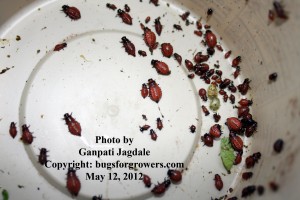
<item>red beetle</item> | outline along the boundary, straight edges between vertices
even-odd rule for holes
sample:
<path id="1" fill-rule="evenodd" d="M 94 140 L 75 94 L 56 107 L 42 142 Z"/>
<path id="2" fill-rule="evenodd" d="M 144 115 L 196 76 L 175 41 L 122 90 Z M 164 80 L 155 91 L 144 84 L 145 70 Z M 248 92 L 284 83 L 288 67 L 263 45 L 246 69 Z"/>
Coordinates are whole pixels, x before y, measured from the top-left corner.
<path id="1" fill-rule="evenodd" d="M 206 61 L 210 58 L 209 57 L 208 55 L 203 55 L 202 52 L 197 52 L 199 53 L 196 53 L 194 57 L 194 61 L 197 63 L 201 63 Z"/>
<path id="2" fill-rule="evenodd" d="M 21 140 L 26 144 L 31 144 L 33 142 L 33 138 L 32 134 L 29 130 L 29 125 L 28 127 L 25 123 L 23 126 L 22 124 L 22 133 Z"/>
<path id="3" fill-rule="evenodd" d="M 154 32 L 152 32 L 149 28 L 145 27 L 144 30 L 144 40 L 146 44 L 149 47 L 151 54 L 155 48 L 156 49 L 158 44 L 157 44 L 156 40 L 156 36 Z"/>
<path id="4" fill-rule="evenodd" d="M 151 129 L 150 132 L 151 139 L 155 141 L 157 140 L 157 135 L 153 129 Z"/>
<path id="5" fill-rule="evenodd" d="M 163 128 L 163 124 L 161 119 L 159 118 L 157 118 L 157 129 L 161 130 Z"/>
<path id="6" fill-rule="evenodd" d="M 237 86 L 237 87 L 239 91 L 242 95 L 246 95 L 249 89 L 251 89 L 250 86 L 251 79 L 250 81 L 247 77 L 243 82 L 243 83 Z"/>
<path id="7" fill-rule="evenodd" d="M 156 185 L 155 186 L 151 191 L 152 193 L 156 195 L 160 195 L 164 193 L 169 186 L 170 186 L 171 182 L 169 179 L 168 179 L 164 180 L 164 182 L 160 183 L 159 183 Z"/>
<path id="8" fill-rule="evenodd" d="M 147 188 L 151 187 L 151 183 L 152 185 L 151 180 L 151 179 L 148 175 L 144 174 L 143 175 L 143 181 L 146 187 L 149 187 Z"/>
<path id="9" fill-rule="evenodd" d="M 68 170 L 67 177 L 67 181 L 66 186 L 68 190 L 71 194 L 73 196 L 77 196 L 80 190 L 81 186 L 80 180 L 78 178 L 76 174 L 76 172 L 73 168 L 69 168 Z"/>
<path id="10" fill-rule="evenodd" d="M 182 173 L 178 170 L 173 170 L 169 169 L 167 173 L 168 177 L 169 175 L 170 180 L 176 183 L 181 181 L 182 179 Z"/>
<path id="11" fill-rule="evenodd" d="M 250 106 L 254 103 L 253 102 L 252 100 L 245 99 L 241 99 L 238 103 L 242 106 Z"/>
<path id="12" fill-rule="evenodd" d="M 145 23 L 148 23 L 151 19 L 150 15 L 149 17 L 148 15 L 145 19 Z"/>
<path id="13" fill-rule="evenodd" d="M 170 75 L 171 73 L 171 72 L 168 66 L 165 62 L 156 60 L 152 60 L 151 63 L 156 70 L 157 72 L 158 73 L 162 75 Z"/>
<path id="14" fill-rule="evenodd" d="M 208 116 L 210 113 L 207 108 L 203 105 L 201 106 L 202 108 L 203 113 L 204 111 L 205 116 Z"/>
<path id="15" fill-rule="evenodd" d="M 149 129 L 151 127 L 148 125 L 142 125 L 144 126 L 140 127 L 140 131 L 142 132 Z"/>
<path id="16" fill-rule="evenodd" d="M 215 187 L 220 191 L 223 187 L 223 182 L 220 176 L 221 175 L 215 174 L 215 179 L 214 177 L 215 183 Z"/>
<path id="17" fill-rule="evenodd" d="M 190 131 L 191 133 L 195 133 L 196 129 L 196 126 L 195 125 L 191 125 L 190 127 Z"/>
<path id="18" fill-rule="evenodd" d="M 114 4 L 107 3 L 106 6 L 108 8 L 114 10 L 118 9 L 117 8 Z"/>
<path id="19" fill-rule="evenodd" d="M 156 6 L 160 5 L 158 3 L 159 0 L 150 0 L 150 3 L 152 3 Z"/>
<path id="20" fill-rule="evenodd" d="M 186 67 L 189 71 L 193 70 L 193 64 L 190 60 L 186 59 L 185 61 L 185 65 Z"/>
<path id="21" fill-rule="evenodd" d="M 215 122 L 219 122 L 219 121 L 221 118 L 222 117 L 218 114 L 216 112 L 213 116 Z"/>
<path id="22" fill-rule="evenodd" d="M 238 117 L 240 118 L 249 114 L 250 110 L 248 106 L 239 106 L 241 107 L 237 107 L 238 111 Z"/>
<path id="23" fill-rule="evenodd" d="M 213 137 L 207 133 L 205 133 L 204 136 L 201 136 L 202 143 L 203 142 L 205 143 L 203 144 L 209 147 L 212 147 L 213 145 Z"/>
<path id="24" fill-rule="evenodd" d="M 14 137 L 17 135 L 17 131 L 16 124 L 15 122 L 11 122 L 9 130 L 9 132 L 12 138 L 16 138 Z"/>
<path id="25" fill-rule="evenodd" d="M 126 12 L 130 12 L 130 8 L 127 3 L 126 5 L 125 3 L 124 8 Z"/>
<path id="26" fill-rule="evenodd" d="M 142 50 L 138 50 L 138 54 L 141 56 L 146 57 L 147 55 L 147 53 L 146 52 Z"/>
<path id="27" fill-rule="evenodd" d="M 135 49 L 135 45 L 128 39 L 124 36 L 120 39 L 123 41 L 121 41 L 123 45 L 123 48 L 124 46 L 126 52 L 130 55 L 134 56 L 134 57 L 136 56 Z"/>
<path id="28" fill-rule="evenodd" d="M 217 39 L 215 35 L 212 31 L 208 30 L 207 30 L 205 34 L 205 41 L 207 45 L 209 48 L 213 48 L 215 47 L 217 43 Z"/>
<path id="29" fill-rule="evenodd" d="M 38 158 L 39 162 L 41 165 L 45 165 L 45 164 L 47 161 L 47 149 L 45 148 L 41 148 L 40 151 L 39 157 Z"/>
<path id="30" fill-rule="evenodd" d="M 124 11 L 120 9 L 118 9 L 118 15 L 122 20 L 125 24 L 132 25 L 132 18 L 129 14 Z"/>
<path id="31" fill-rule="evenodd" d="M 80 123 L 75 120 L 72 116 L 72 113 L 71 115 L 67 113 L 64 114 L 64 119 L 66 123 L 68 126 L 69 132 L 74 135 L 79 136 L 81 136 L 81 128 Z"/>
<path id="32" fill-rule="evenodd" d="M 67 5 L 63 5 L 62 8 L 64 10 L 62 10 L 69 18 L 73 20 L 77 20 L 81 18 L 81 15 L 79 10 L 75 7 L 71 7 Z"/>
<path id="33" fill-rule="evenodd" d="M 172 56 L 173 52 L 173 46 L 169 43 L 162 43 L 161 46 L 161 51 L 163 55 L 164 56 L 170 58 Z"/>
<path id="34" fill-rule="evenodd" d="M 237 56 L 237 57 L 233 59 L 232 63 L 232 67 L 237 67 L 241 61 L 242 61 L 241 56 Z"/>
<path id="35" fill-rule="evenodd" d="M 156 102 L 157 103 L 159 102 L 162 96 L 162 91 L 158 84 L 152 79 L 149 79 L 148 81 L 149 91 L 149 95 L 151 99 L 152 100 Z"/>
<path id="36" fill-rule="evenodd" d="M 155 19 L 154 23 L 155 25 L 154 24 L 156 32 L 160 37 L 162 30 L 162 26 L 160 21 L 160 17 L 159 17 Z"/>
<path id="37" fill-rule="evenodd" d="M 225 53 L 224 58 L 225 56 L 225 59 L 229 58 L 231 54 L 231 50 L 229 50 L 229 51 Z"/>
<path id="38" fill-rule="evenodd" d="M 182 59 L 181 55 L 177 54 L 179 53 L 175 53 L 173 54 L 176 61 L 181 65 L 182 61 Z"/>
<path id="39" fill-rule="evenodd" d="M 217 138 L 219 138 L 220 137 L 222 133 L 221 130 L 221 126 L 218 124 L 214 124 L 210 129 L 209 133 L 212 137 Z"/>
<path id="40" fill-rule="evenodd" d="M 181 15 L 179 15 L 184 22 L 188 17 L 190 14 L 190 13 L 191 12 L 187 11 Z"/>
<path id="41" fill-rule="evenodd" d="M 147 97 L 149 92 L 148 91 L 147 85 L 145 83 L 143 84 L 142 85 L 141 94 L 143 98 L 146 98 Z"/>
<path id="42" fill-rule="evenodd" d="M 239 66 L 237 66 L 235 72 L 234 71 L 233 75 L 235 79 L 239 76 L 241 70 Z"/>
<path id="43" fill-rule="evenodd" d="M 230 132 L 229 136 L 230 142 L 233 148 L 237 151 L 242 151 L 243 149 L 243 140 L 238 136 L 234 133 L 232 132 Z"/>
<path id="44" fill-rule="evenodd" d="M 231 118 L 227 118 L 227 125 L 230 130 L 234 131 L 238 131 L 242 128 L 242 124 L 240 120 L 238 118 L 232 117 Z"/>
<path id="45" fill-rule="evenodd" d="M 234 160 L 234 165 L 237 165 L 241 163 L 242 159 L 242 157 L 243 151 L 239 151 L 236 155 L 235 162 Z"/>
<path id="46" fill-rule="evenodd" d="M 58 44 L 55 46 L 53 51 L 59 51 L 65 48 L 66 46 L 67 48 L 67 43 L 60 43 L 62 44 Z"/>
<path id="47" fill-rule="evenodd" d="M 199 95 L 203 101 L 207 101 L 207 99 L 206 90 L 204 88 L 200 88 L 202 89 L 199 89 L 199 93 L 198 91 Z"/>

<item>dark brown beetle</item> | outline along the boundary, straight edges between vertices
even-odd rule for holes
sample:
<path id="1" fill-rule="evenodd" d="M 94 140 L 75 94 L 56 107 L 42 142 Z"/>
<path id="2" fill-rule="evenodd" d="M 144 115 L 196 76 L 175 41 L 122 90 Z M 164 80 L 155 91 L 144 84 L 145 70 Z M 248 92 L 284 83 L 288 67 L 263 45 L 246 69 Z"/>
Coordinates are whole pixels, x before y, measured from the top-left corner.
<path id="1" fill-rule="evenodd" d="M 239 151 L 238 153 L 237 151 L 236 157 L 234 163 L 234 165 L 237 165 L 241 163 L 242 159 L 242 157 L 243 151 Z"/>
<path id="2" fill-rule="evenodd" d="M 143 181 L 146 187 L 149 187 L 147 188 L 151 187 L 151 183 L 152 185 L 151 180 L 151 179 L 148 175 L 144 174 L 143 175 Z"/>
<path id="3" fill-rule="evenodd" d="M 68 127 L 69 132 L 73 135 L 77 136 L 81 136 L 81 127 L 79 122 L 75 120 L 72 116 L 72 113 L 71 115 L 67 113 L 64 114 L 64 119 Z"/>
<path id="4" fill-rule="evenodd" d="M 205 41 L 207 45 L 209 48 L 213 48 L 215 47 L 217 43 L 217 39 L 215 35 L 212 31 L 208 30 L 207 30 L 205 34 Z"/>
<path id="5" fill-rule="evenodd" d="M 243 174 L 242 172 L 242 177 L 244 180 L 248 180 L 248 179 L 252 178 L 253 174 L 252 172 L 244 172 Z"/>
<path id="6" fill-rule="evenodd" d="M 155 6 L 159 6 L 158 1 L 160 0 L 150 0 L 149 3 L 153 3 Z"/>
<path id="7" fill-rule="evenodd" d="M 186 67 L 189 71 L 193 70 L 193 64 L 190 60 L 186 59 L 185 61 L 185 65 Z"/>
<path id="8" fill-rule="evenodd" d="M 148 15 L 145 19 L 145 22 L 146 24 L 149 23 L 149 22 L 151 19 L 150 15 L 149 17 Z"/>
<path id="9" fill-rule="evenodd" d="M 71 194 L 73 196 L 77 196 L 80 190 L 81 186 L 80 180 L 78 178 L 76 174 L 76 172 L 73 168 L 69 168 L 68 170 L 67 177 L 67 181 L 66 186 L 68 190 Z"/>
<path id="10" fill-rule="evenodd" d="M 142 132 L 149 129 L 151 127 L 148 125 L 142 125 L 144 126 L 140 127 L 140 131 Z"/>
<path id="11" fill-rule="evenodd" d="M 151 129 L 150 132 L 151 139 L 155 141 L 157 140 L 157 135 L 153 129 Z"/>
<path id="12" fill-rule="evenodd" d="M 16 138 L 14 137 L 17 135 L 17 131 L 16 124 L 15 122 L 11 122 L 9 130 L 9 132 L 12 138 Z"/>
<path id="13" fill-rule="evenodd" d="M 200 88 L 202 89 L 199 89 L 199 93 L 198 91 L 199 95 L 203 101 L 207 101 L 207 99 L 206 90 L 204 88 Z"/>
<path id="14" fill-rule="evenodd" d="M 32 134 L 29 130 L 29 125 L 28 127 L 25 123 L 23 126 L 22 124 L 22 133 L 21 140 L 26 144 L 31 144 L 33 142 L 33 138 Z"/>
<path id="15" fill-rule="evenodd" d="M 223 186 L 223 182 L 219 174 L 215 174 L 214 181 L 215 179 L 215 186 L 219 191 L 222 190 Z"/>
<path id="16" fill-rule="evenodd" d="M 147 97 L 149 92 L 148 91 L 147 85 L 144 83 L 145 84 L 142 84 L 141 95 L 144 99 L 145 98 Z"/>
<path id="17" fill-rule="evenodd" d="M 161 130 L 163 128 L 163 124 L 161 119 L 159 118 L 157 118 L 157 129 Z"/>
<path id="18" fill-rule="evenodd" d="M 247 77 L 243 82 L 243 83 L 237 86 L 237 87 L 239 91 L 242 95 L 246 95 L 249 89 L 251 89 L 250 86 L 250 82 L 251 82 Z"/>
<path id="19" fill-rule="evenodd" d="M 174 29 L 175 29 L 179 31 L 182 31 L 182 27 L 180 25 L 176 24 L 173 25 Z"/>
<path id="20" fill-rule="evenodd" d="M 209 147 L 212 147 L 213 145 L 213 137 L 207 133 L 205 133 L 204 136 L 201 136 L 201 139 L 204 144 L 205 145 Z"/>
<path id="21" fill-rule="evenodd" d="M 114 10 L 118 9 L 117 8 L 114 4 L 107 3 L 106 6 L 108 8 Z"/>
<path id="22" fill-rule="evenodd" d="M 155 186 L 151 191 L 152 193 L 156 195 L 160 195 L 164 193 L 169 186 L 170 186 L 171 182 L 169 179 L 168 179 L 164 180 L 164 182 L 160 183 L 159 183 L 156 185 Z"/>
<path id="23" fill-rule="evenodd" d="M 201 63 L 206 61 L 210 58 L 209 57 L 208 55 L 203 55 L 201 54 L 203 53 L 199 52 L 197 53 L 196 53 L 194 57 L 194 61 L 197 63 Z"/>
<path id="24" fill-rule="evenodd" d="M 205 116 L 208 116 L 210 113 L 207 108 L 203 105 L 201 106 L 202 108 L 203 113 L 204 111 Z"/>
<path id="25" fill-rule="evenodd" d="M 215 122 L 217 123 L 217 121 L 218 123 L 221 118 L 221 116 L 219 114 L 215 113 L 214 113 L 213 117 Z"/>
<path id="26" fill-rule="evenodd" d="M 277 139 L 279 140 L 276 140 L 273 146 L 274 151 L 278 153 L 280 153 L 282 150 L 284 145 L 284 141 L 281 139 Z"/>
<path id="27" fill-rule="evenodd" d="M 155 19 L 154 23 L 155 25 L 154 24 L 156 32 L 160 37 L 162 30 L 162 26 L 160 21 L 160 17 L 159 17 Z"/>
<path id="28" fill-rule="evenodd" d="M 188 17 L 190 14 L 190 13 L 191 12 L 187 11 L 181 15 L 179 15 L 184 22 Z"/>
<path id="29" fill-rule="evenodd" d="M 246 197 L 252 195 L 256 190 L 256 186 L 252 185 L 251 185 L 249 186 L 248 186 L 244 188 L 243 187 L 242 193 L 242 197 Z"/>
<path id="30" fill-rule="evenodd" d="M 283 7 L 279 1 L 274 1 L 273 4 L 275 10 L 278 17 L 285 20 L 289 18 L 288 17 Z"/>
<path id="31" fill-rule="evenodd" d="M 231 54 L 231 50 L 229 50 L 229 51 L 225 53 L 224 57 L 225 59 L 229 58 Z"/>
<path id="32" fill-rule="evenodd" d="M 277 80 L 277 76 L 278 76 L 276 72 L 269 75 L 269 81 L 271 81 L 275 82 Z"/>
<path id="33" fill-rule="evenodd" d="M 173 170 L 169 169 L 167 173 L 167 174 L 172 182 L 177 183 L 181 181 L 182 179 L 182 173 L 178 170 Z"/>
<path id="34" fill-rule="evenodd" d="M 66 46 L 67 48 L 67 43 L 60 43 L 62 44 L 58 44 L 54 47 L 53 51 L 59 51 L 65 48 Z"/>
<path id="35" fill-rule="evenodd" d="M 122 20 L 125 24 L 132 25 L 132 18 L 129 14 L 124 11 L 120 9 L 118 9 L 118 15 Z"/>
<path id="36" fill-rule="evenodd" d="M 125 3 L 124 8 L 124 9 L 127 13 L 130 12 L 130 8 L 127 3 L 126 5 Z"/>
<path id="37" fill-rule="evenodd" d="M 123 48 L 124 47 L 126 52 L 130 55 L 134 56 L 134 57 L 136 56 L 135 49 L 135 45 L 128 39 L 124 36 L 120 39 L 122 40 L 121 43 L 123 44 Z"/>
<path id="38" fill-rule="evenodd" d="M 40 151 L 39 157 L 38 158 L 39 162 L 41 165 L 45 165 L 45 164 L 47 161 L 47 149 L 45 148 L 41 148 Z"/>
<path id="39" fill-rule="evenodd" d="M 64 10 L 62 10 L 69 18 L 73 20 L 77 20 L 81 18 L 81 15 L 79 10 L 75 7 L 71 7 L 67 5 L 63 5 L 62 8 Z"/>
<path id="40" fill-rule="evenodd" d="M 177 53 L 174 53 L 173 55 L 176 61 L 181 65 L 182 61 L 182 57 Z"/>
<path id="41" fill-rule="evenodd" d="M 138 50 L 138 54 L 141 56 L 146 57 L 147 55 L 147 53 L 146 52 L 142 50 Z"/>
<path id="42" fill-rule="evenodd" d="M 94 196 L 93 195 L 92 200 L 102 200 L 102 195 L 98 195 L 100 196 Z"/>
<path id="43" fill-rule="evenodd" d="M 241 56 L 237 56 L 237 57 L 233 59 L 232 63 L 232 67 L 237 67 L 242 60 Z"/>
<path id="44" fill-rule="evenodd" d="M 189 73 L 188 78 L 193 79 L 195 76 L 195 74 L 190 74 Z"/>
<path id="45" fill-rule="evenodd" d="M 195 133 L 196 129 L 196 126 L 195 125 L 191 125 L 190 127 L 190 131 L 191 133 Z"/>

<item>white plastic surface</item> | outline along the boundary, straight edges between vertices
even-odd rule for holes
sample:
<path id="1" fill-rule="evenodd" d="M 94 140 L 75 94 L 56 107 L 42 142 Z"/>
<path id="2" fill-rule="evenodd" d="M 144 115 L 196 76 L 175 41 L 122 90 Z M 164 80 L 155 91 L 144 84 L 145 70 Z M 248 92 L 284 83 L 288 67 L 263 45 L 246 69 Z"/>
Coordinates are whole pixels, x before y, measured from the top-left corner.
<path id="1" fill-rule="evenodd" d="M 212 116 L 213 112 L 207 117 L 201 112 L 201 102 L 197 91 L 202 87 L 209 87 L 197 76 L 192 80 L 187 77 L 188 73 L 183 62 L 181 66 L 172 58 L 163 58 L 159 48 L 151 55 L 144 41 L 140 24 L 147 16 L 151 16 L 151 20 L 147 26 L 153 30 L 154 19 L 160 16 L 163 27 L 162 35 L 156 39 L 160 44 L 164 42 L 172 43 L 175 52 L 179 53 L 183 58 L 192 60 L 195 53 L 199 51 L 206 52 L 206 48 L 200 43 L 202 39 L 194 34 L 195 24 L 186 26 L 178 15 L 186 11 L 184 7 L 173 3 L 161 2 L 159 8 L 147 2 L 128 2 L 131 9 L 130 14 L 133 18 L 132 27 L 122 23 L 116 12 L 106 8 L 104 1 L 59 1 L 36 2 L 13 18 L 0 29 L 1 45 L 1 68 L 10 67 L 8 71 L 0 76 L 0 111 L 1 151 L 0 179 L 1 187 L 8 189 L 12 199 L 72 199 L 65 186 L 67 169 L 59 170 L 42 166 L 37 162 L 40 147 L 48 148 L 48 159 L 54 162 L 91 162 L 92 169 L 83 168 L 76 171 L 82 185 L 78 199 L 90 199 L 95 195 L 103 195 L 103 199 L 155 199 L 148 188 L 145 188 L 141 180 L 122 180 L 123 173 L 145 173 L 151 177 L 153 185 L 167 177 L 167 168 L 114 169 L 110 170 L 95 168 L 94 162 L 114 162 L 118 160 L 122 162 L 156 163 L 179 162 L 184 164 L 183 181 L 179 184 L 172 184 L 162 199 L 208 199 L 225 195 L 230 187 L 234 189 L 236 178 L 243 166 L 234 166 L 231 174 L 227 174 L 219 157 L 220 141 L 215 141 L 213 148 L 204 147 L 199 137 L 209 131 L 210 126 L 214 124 Z M 136 148 L 149 150 L 152 155 L 129 158 L 117 156 L 104 156 L 100 158 L 93 156 L 80 156 L 78 151 L 82 148 L 93 150 L 115 149 L 115 155 L 119 148 L 127 150 Z M 147 82 L 149 78 L 156 80 L 163 92 L 161 101 L 157 104 L 148 98 L 143 99 L 140 94 L 141 85 Z M 212 66 L 218 61 L 223 72 L 223 78 L 231 78 L 234 71 L 230 66 L 230 60 L 224 60 L 224 54 L 227 50 L 225 44 L 218 38 L 224 48 L 224 52 L 216 51 L 215 56 L 207 62 Z M 82 137 L 77 137 L 70 134 L 62 118 L 65 113 L 72 113 L 74 118 L 80 122 L 82 129 Z M 120 42 L 124 35 L 135 44 L 136 50 L 141 49 L 147 51 L 148 57 L 128 56 Z M 224 135 L 228 135 L 228 130 L 224 124 L 227 117 L 236 115 L 236 111 L 229 102 L 225 103 L 221 100 L 221 107 L 218 112 L 223 116 L 220 122 L 224 130 Z M 151 64 L 152 59 L 163 60 L 168 64 L 172 72 L 170 76 L 159 76 Z M 35 138 L 31 145 L 24 145 L 19 141 L 22 124 L 28 124 Z M 65 4 L 77 7 L 81 12 L 81 20 L 71 21 L 60 9 Z M 95 142 L 96 136 L 121 138 L 120 144 L 100 144 Z M 150 139 L 149 131 L 140 132 L 138 127 L 148 123 L 156 132 L 159 138 L 155 142 Z M 220 192 L 214 189 L 214 173 L 222 174 L 225 188 Z M 19 135 L 13 140 L 8 133 L 8 128 L 11 121 L 17 122 Z M 86 180 L 86 172 L 105 175 L 104 181 L 94 180 Z M 53 52 L 54 45 L 65 42 L 69 45 L 59 52 Z M 159 116 L 163 120 L 164 128 L 160 131 L 156 129 L 156 120 Z M 108 180 L 108 173 L 119 173 L 120 181 Z M 134 139 L 132 145 L 122 143 L 123 136 Z M 172 24 L 180 24 L 185 31 L 174 31 Z M 192 12 L 189 21 L 194 22 L 201 17 Z M 197 126 L 196 134 L 190 133 L 189 128 L 193 124 Z M 117 7 L 123 9 L 125 2 L 114 1 Z M 251 142 L 245 139 L 245 144 L 251 149 Z M 148 121 L 142 120 L 142 114 L 147 115 Z M 22 39 L 18 41 L 14 40 L 18 34 Z M 235 85 L 240 84 L 240 79 L 236 79 Z M 236 93 L 236 99 L 242 98 Z M 19 184 L 25 188 L 18 188 Z M 209 106 L 208 101 L 204 105 Z"/>

